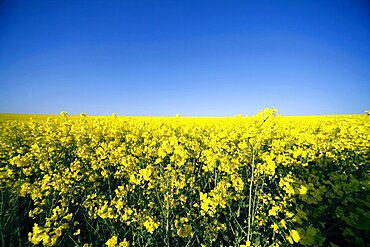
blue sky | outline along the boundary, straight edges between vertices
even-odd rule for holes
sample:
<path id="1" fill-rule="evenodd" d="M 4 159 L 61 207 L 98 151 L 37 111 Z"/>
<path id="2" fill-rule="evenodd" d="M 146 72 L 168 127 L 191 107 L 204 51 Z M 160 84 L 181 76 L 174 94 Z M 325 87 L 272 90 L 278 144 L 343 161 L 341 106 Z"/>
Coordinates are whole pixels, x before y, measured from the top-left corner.
<path id="1" fill-rule="evenodd" d="M 367 0 L 339 1 L 201 1 L 123 1 L 37 0 L 33 1 L 3 0 L 0 4 L 0 112 L 11 113 L 48 113 L 57 114 L 64 111 L 74 115 L 84 111 L 88 115 L 109 115 L 114 112 L 120 115 L 174 115 L 178 113 L 187 116 L 230 116 L 238 114 L 253 115 L 265 107 L 275 107 L 284 115 L 350 114 L 361 113 L 370 108 L 370 4 Z"/>

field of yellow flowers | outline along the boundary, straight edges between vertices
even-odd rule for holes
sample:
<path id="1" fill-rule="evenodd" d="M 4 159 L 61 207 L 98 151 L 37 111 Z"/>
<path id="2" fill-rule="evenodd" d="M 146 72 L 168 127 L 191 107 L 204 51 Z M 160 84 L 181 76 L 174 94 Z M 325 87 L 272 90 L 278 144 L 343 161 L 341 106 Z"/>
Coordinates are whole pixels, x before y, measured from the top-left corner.
<path id="1" fill-rule="evenodd" d="M 370 117 L 362 115 L 308 117 L 285 117 L 277 115 L 275 109 L 266 109 L 252 117 L 215 118 L 159 117 L 89 117 L 83 114 L 79 117 L 70 117 L 66 114 L 54 117 L 30 117 L 0 115 L 0 181 L 1 185 L 0 212 L 0 241 L 2 246 L 184 246 L 369 246 L 370 240 Z"/>

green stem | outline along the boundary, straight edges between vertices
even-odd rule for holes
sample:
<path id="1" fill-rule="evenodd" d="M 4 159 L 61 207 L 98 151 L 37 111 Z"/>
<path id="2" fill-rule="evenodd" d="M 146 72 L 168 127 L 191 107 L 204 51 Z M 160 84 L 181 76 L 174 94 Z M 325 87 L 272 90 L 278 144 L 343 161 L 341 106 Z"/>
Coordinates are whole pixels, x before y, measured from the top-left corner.
<path id="1" fill-rule="evenodd" d="M 268 117 L 264 119 L 261 124 L 257 126 L 257 131 L 254 137 L 252 149 L 252 167 L 250 184 L 249 189 L 249 193 L 248 212 L 248 226 L 247 241 L 250 241 L 251 239 L 252 234 L 251 230 L 252 224 L 252 197 L 253 185 L 254 177 L 255 161 L 257 142 L 257 136 L 261 133 L 262 129 L 262 127 L 266 121 L 267 121 Z"/>
<path id="2" fill-rule="evenodd" d="M 2 188 L 1 191 L 1 210 L 0 215 L 5 215 L 5 213 L 3 213 L 4 197 L 4 192 Z M 2 223 L 2 221 L 0 221 L 0 226 L 1 238 L 3 245 L 4 246 L 5 246 L 4 231 Z"/>
<path id="3" fill-rule="evenodd" d="M 248 226 L 247 241 L 250 241 L 251 235 L 251 220 L 252 198 L 253 181 L 254 177 L 255 155 L 255 144 L 252 153 L 252 164 L 251 179 L 249 189 L 249 194 L 248 211 Z"/>
<path id="4" fill-rule="evenodd" d="M 168 172 L 167 173 L 167 181 L 166 204 L 166 242 L 167 246 L 170 246 L 170 242 L 169 225 L 169 218 L 170 200 L 170 188 L 171 184 Z"/>
<path id="5" fill-rule="evenodd" d="M 261 187 L 256 187 L 259 188 L 255 190 L 255 194 L 253 203 L 252 216 L 252 224 L 254 223 L 254 219 L 255 217 L 256 211 L 259 205 L 260 198 L 257 198 L 257 192 L 262 191 L 263 191 L 265 175 L 265 173 L 262 180 L 262 184 Z M 256 202 L 257 200 L 257 204 Z"/>

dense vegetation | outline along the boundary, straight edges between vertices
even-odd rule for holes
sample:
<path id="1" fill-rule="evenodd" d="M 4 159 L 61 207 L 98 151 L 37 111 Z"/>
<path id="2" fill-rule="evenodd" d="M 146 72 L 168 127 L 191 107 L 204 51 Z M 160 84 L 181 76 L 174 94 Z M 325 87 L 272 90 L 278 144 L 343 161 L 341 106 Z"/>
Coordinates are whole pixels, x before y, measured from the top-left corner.
<path id="1" fill-rule="evenodd" d="M 275 110 L 266 109 L 253 117 L 217 118 L 196 118 L 102 117 L 69 117 L 65 115 L 51 118 L 41 117 L 29 120 L 3 119 L 0 123 L 0 179 L 1 184 L 0 239 L 2 246 L 42 245 L 47 246 L 174 246 L 283 246 L 291 244 L 309 246 L 366 246 L 370 241 L 370 122 L 369 116 L 278 117 Z"/>

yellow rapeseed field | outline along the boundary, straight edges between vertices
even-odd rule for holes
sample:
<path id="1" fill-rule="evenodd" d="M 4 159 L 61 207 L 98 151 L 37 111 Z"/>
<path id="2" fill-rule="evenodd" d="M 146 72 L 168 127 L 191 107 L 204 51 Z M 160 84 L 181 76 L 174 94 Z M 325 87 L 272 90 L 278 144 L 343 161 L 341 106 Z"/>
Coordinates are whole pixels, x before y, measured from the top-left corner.
<path id="1" fill-rule="evenodd" d="M 1 184 L 0 235 L 1 246 L 39 245 L 44 246 L 282 246 L 292 245 L 313 246 L 366 246 L 370 240 L 370 116 L 360 115 L 310 117 L 290 117 L 278 116 L 275 109 L 266 109 L 252 117 L 207 118 L 171 117 L 90 117 L 83 114 L 78 117 L 70 117 L 64 113 L 59 116 L 34 116 L 0 115 L 0 180 Z"/>

